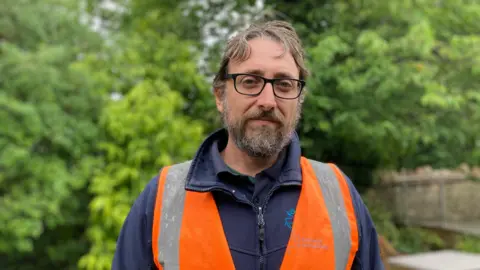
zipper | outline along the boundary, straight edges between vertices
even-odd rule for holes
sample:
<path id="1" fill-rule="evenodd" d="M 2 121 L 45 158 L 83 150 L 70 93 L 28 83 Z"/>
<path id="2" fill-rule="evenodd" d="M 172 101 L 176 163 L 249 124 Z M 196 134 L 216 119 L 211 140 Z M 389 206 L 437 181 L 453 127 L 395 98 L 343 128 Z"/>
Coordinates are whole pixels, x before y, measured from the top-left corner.
<path id="1" fill-rule="evenodd" d="M 259 241 L 259 248 L 260 252 L 259 263 L 260 267 L 259 268 L 260 270 L 264 270 L 265 266 L 265 256 L 266 252 L 265 239 L 265 224 L 264 215 L 267 204 L 269 200 L 269 199 L 273 193 L 278 187 L 277 185 L 276 187 L 272 188 L 266 196 L 262 205 L 254 208 L 254 209 L 258 209 L 257 212 L 257 218 Z"/>
<path id="2" fill-rule="evenodd" d="M 259 261 L 260 265 L 260 270 L 264 270 L 265 260 L 265 223 L 263 214 L 264 214 L 262 207 L 258 207 L 258 212 L 257 219 L 259 232 L 259 236 L 260 256 Z"/>
<path id="3" fill-rule="evenodd" d="M 268 202 L 270 198 L 277 189 L 282 186 L 289 186 L 298 185 L 295 183 L 285 183 L 282 185 L 277 185 L 272 188 L 266 196 L 262 205 L 254 208 L 256 210 L 257 214 L 257 221 L 259 233 L 260 256 L 259 261 L 260 266 L 260 270 L 264 270 L 265 266 L 265 256 L 266 252 L 265 239 L 265 224 L 264 215 Z"/>

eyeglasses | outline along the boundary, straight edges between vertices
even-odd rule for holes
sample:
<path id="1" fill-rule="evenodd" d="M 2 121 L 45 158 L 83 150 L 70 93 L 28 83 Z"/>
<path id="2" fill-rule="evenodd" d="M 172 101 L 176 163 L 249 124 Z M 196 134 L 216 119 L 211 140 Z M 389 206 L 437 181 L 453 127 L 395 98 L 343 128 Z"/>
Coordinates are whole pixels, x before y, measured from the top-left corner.
<path id="1" fill-rule="evenodd" d="M 279 98 L 286 99 L 295 99 L 299 97 L 305 85 L 305 81 L 301 80 L 286 78 L 282 78 L 268 79 L 258 75 L 240 73 L 234 74 L 226 74 L 226 78 L 233 79 L 234 83 L 234 87 L 237 92 L 244 95 L 251 96 L 257 96 L 261 94 L 267 83 L 271 83 L 273 90 L 275 96 Z"/>

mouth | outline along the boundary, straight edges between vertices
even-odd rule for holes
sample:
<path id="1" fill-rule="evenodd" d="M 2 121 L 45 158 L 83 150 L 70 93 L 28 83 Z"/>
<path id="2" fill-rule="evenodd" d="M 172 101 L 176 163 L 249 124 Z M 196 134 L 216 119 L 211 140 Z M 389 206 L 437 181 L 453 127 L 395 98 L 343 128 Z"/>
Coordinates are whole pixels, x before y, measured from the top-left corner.
<path id="1" fill-rule="evenodd" d="M 269 119 L 253 119 L 249 120 L 249 121 L 256 124 L 265 125 L 273 125 L 271 124 L 277 125 L 278 123 L 277 121 Z"/>

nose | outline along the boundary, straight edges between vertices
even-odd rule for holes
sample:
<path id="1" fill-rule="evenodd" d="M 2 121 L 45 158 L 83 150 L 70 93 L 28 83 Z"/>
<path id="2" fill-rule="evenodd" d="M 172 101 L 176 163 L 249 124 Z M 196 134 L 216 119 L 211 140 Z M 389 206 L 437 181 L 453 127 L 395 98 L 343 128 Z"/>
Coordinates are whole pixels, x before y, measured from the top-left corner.
<path id="1" fill-rule="evenodd" d="M 264 88 L 260 95 L 257 98 L 257 103 L 263 110 L 268 111 L 273 109 L 277 107 L 277 102 L 276 98 L 274 94 L 273 87 L 271 83 L 267 83 Z"/>

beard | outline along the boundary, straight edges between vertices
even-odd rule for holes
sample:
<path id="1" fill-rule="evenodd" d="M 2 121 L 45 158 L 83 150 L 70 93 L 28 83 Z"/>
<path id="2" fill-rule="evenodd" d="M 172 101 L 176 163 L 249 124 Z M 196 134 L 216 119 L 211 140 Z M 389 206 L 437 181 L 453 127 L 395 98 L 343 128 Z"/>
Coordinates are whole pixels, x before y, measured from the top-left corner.
<path id="1" fill-rule="evenodd" d="M 223 109 L 222 117 L 223 123 L 229 134 L 239 149 L 247 153 L 249 156 L 259 158 L 268 158 L 276 155 L 282 151 L 290 142 L 296 128 L 300 119 L 301 111 L 301 104 L 299 103 L 293 120 L 288 121 L 276 110 L 271 110 L 267 111 L 258 109 L 254 111 L 247 112 L 238 119 L 232 119 L 228 104 L 225 97 L 223 100 Z M 249 125 L 252 120 L 264 120 L 273 122 L 273 124 L 261 125 Z"/>

